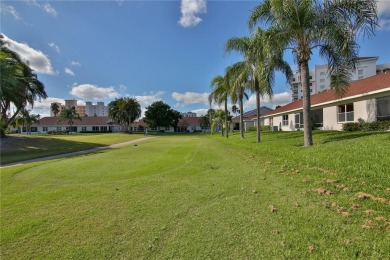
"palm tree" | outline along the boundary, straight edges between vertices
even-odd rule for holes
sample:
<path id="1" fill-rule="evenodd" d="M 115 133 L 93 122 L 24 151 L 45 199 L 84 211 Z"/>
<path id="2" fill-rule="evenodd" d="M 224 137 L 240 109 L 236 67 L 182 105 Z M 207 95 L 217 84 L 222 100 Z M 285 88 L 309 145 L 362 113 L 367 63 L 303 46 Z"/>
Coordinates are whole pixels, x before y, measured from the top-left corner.
<path id="1" fill-rule="evenodd" d="M 290 67 L 283 59 L 281 52 L 273 49 L 271 44 L 269 44 L 266 38 L 267 34 L 258 28 L 250 37 L 240 37 L 242 38 L 234 37 L 229 39 L 225 44 L 225 51 L 227 52 L 236 51 L 244 56 L 245 60 L 243 66 L 246 71 L 250 71 L 250 90 L 255 93 L 256 97 L 257 123 L 257 143 L 260 143 L 260 97 L 265 95 L 272 96 L 273 92 L 272 88 L 274 83 L 275 73 L 276 70 L 280 70 L 284 72 L 289 79 L 292 74 Z"/>
<path id="2" fill-rule="evenodd" d="M 27 134 L 31 134 L 31 128 L 32 124 L 37 123 L 39 124 L 40 116 L 39 114 L 30 114 L 30 111 L 25 109 L 22 109 L 19 114 L 15 119 L 16 123 L 16 125 L 23 127 L 26 127 L 26 130 Z"/>
<path id="3" fill-rule="evenodd" d="M 8 49 L 2 35 L 0 35 L 0 73 L 1 75 L 0 104 L 2 127 L 7 128 L 9 124 L 13 121 L 18 114 L 23 109 L 29 104 L 33 107 L 35 100 L 47 97 L 43 83 L 38 80 L 37 76 L 27 64 L 23 62 L 18 54 Z M 11 103 L 15 104 L 16 111 L 9 119 L 6 111 L 9 111 Z"/>
<path id="4" fill-rule="evenodd" d="M 61 110 L 60 115 L 59 113 L 59 118 L 56 122 L 67 121 L 69 125 L 69 131 L 72 132 L 72 126 L 74 122 L 74 120 L 78 120 L 82 121 L 82 119 L 78 113 L 77 112 L 75 107 L 73 105 L 72 107 Z"/>
<path id="5" fill-rule="evenodd" d="M 238 62 L 230 66 L 226 70 L 226 74 L 228 79 L 231 83 L 229 84 L 232 86 L 230 94 L 231 99 L 233 103 L 239 102 L 239 109 L 234 105 L 232 109 L 233 113 L 238 111 L 240 114 L 240 135 L 241 139 L 244 139 L 243 120 L 243 115 L 244 111 L 243 106 L 243 100 L 245 97 L 248 101 L 248 96 L 246 92 L 245 92 L 248 88 L 250 83 L 250 79 L 251 71 L 246 62 Z"/>
<path id="6" fill-rule="evenodd" d="M 219 75 L 215 77 L 214 77 L 211 82 L 211 86 L 213 89 L 209 96 L 209 100 L 210 106 L 213 101 L 220 105 L 224 103 L 225 118 L 224 119 L 226 134 L 226 138 L 228 138 L 228 123 L 227 114 L 228 116 L 227 109 L 227 102 L 229 94 L 229 85 L 227 80 L 226 77 L 224 77 Z M 221 134 L 223 137 L 224 133 L 223 128 Z"/>
<path id="7" fill-rule="evenodd" d="M 121 98 L 113 101 L 108 104 L 108 113 L 110 118 L 121 124 L 125 126 L 126 131 L 131 132 L 131 124 L 141 116 L 141 108 L 139 103 L 136 98 Z"/>
<path id="8" fill-rule="evenodd" d="M 297 61 L 302 79 L 303 99 L 304 145 L 312 146 L 312 133 L 310 123 L 310 107 L 309 62 L 313 50 L 318 49 L 321 56 L 327 60 L 331 77 L 331 85 L 339 96 L 343 94 L 350 78 L 350 68 L 354 70 L 359 47 L 355 39 L 361 34 L 369 36 L 373 34 L 378 20 L 376 6 L 376 0 L 352 0 L 324 1 L 308 0 L 304 1 L 298 0 L 265 0 L 254 9 L 249 19 L 249 26 L 252 30 L 259 21 L 269 27 L 268 39 L 272 42 L 272 46 L 285 50 L 292 50 Z"/>
<path id="9" fill-rule="evenodd" d="M 217 109 L 213 114 L 213 116 L 211 124 L 211 133 L 212 135 L 217 126 L 221 126 L 223 133 L 223 125 L 224 121 L 226 123 L 227 121 L 226 113 L 221 109 Z M 225 125 L 226 128 L 226 124 Z"/>
<path id="10" fill-rule="evenodd" d="M 58 103 L 52 103 L 51 106 L 51 111 L 53 112 L 54 116 L 54 117 L 58 117 L 57 116 L 59 112 L 59 107 Z"/>

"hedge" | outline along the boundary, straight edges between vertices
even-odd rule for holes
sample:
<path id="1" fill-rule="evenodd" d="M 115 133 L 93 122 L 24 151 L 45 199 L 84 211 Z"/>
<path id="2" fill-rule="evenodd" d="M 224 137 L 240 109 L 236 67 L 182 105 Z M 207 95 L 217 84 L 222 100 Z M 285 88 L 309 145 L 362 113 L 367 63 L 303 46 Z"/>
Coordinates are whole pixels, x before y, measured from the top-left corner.
<path id="1" fill-rule="evenodd" d="M 363 122 L 345 123 L 343 126 L 342 130 L 345 131 L 390 131 L 390 121 L 379 121 L 375 122 Z"/>
<path id="2" fill-rule="evenodd" d="M 266 126 L 260 126 L 260 131 L 264 132 L 271 131 L 271 129 L 269 125 L 264 125 Z M 252 126 L 248 128 L 247 131 L 257 131 L 257 127 L 256 126 Z"/>

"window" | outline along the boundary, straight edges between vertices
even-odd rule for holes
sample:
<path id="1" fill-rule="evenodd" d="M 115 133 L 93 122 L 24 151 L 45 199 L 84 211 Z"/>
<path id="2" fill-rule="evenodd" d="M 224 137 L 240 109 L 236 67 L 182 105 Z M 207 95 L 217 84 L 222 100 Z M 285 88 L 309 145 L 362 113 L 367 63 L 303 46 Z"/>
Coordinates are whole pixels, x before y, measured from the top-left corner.
<path id="1" fill-rule="evenodd" d="M 362 73 L 364 73 L 363 69 L 359 69 L 358 72 L 359 77 L 360 76 L 365 74 Z"/>
<path id="2" fill-rule="evenodd" d="M 312 79 L 312 76 L 309 76 L 309 79 Z"/>
<path id="3" fill-rule="evenodd" d="M 303 114 L 302 112 L 300 113 L 295 114 L 295 127 L 296 129 L 303 128 Z"/>
<path id="4" fill-rule="evenodd" d="M 61 127 L 57 127 L 57 131 L 61 131 Z"/>
<path id="5" fill-rule="evenodd" d="M 288 115 L 283 115 L 282 120 L 282 125 L 284 126 L 288 126 Z"/>
<path id="6" fill-rule="evenodd" d="M 323 89 L 321 90 L 325 89 L 325 85 L 320 85 L 320 89 Z"/>
<path id="7" fill-rule="evenodd" d="M 92 131 L 99 131 L 99 127 L 97 126 L 92 126 Z"/>
<path id="8" fill-rule="evenodd" d="M 107 126 L 101 126 L 100 129 L 100 131 L 107 131 Z"/>
<path id="9" fill-rule="evenodd" d="M 320 82 L 323 83 L 325 82 L 325 79 L 320 79 Z"/>
<path id="10" fill-rule="evenodd" d="M 353 122 L 354 120 L 354 110 L 353 103 L 348 103 L 350 104 L 339 105 L 338 108 L 338 122 Z"/>
<path id="11" fill-rule="evenodd" d="M 325 76 L 325 72 L 320 72 L 320 76 Z"/>
<path id="12" fill-rule="evenodd" d="M 312 92 L 312 89 L 310 89 L 310 92 Z"/>
<path id="13" fill-rule="evenodd" d="M 165 127 L 165 131 L 170 131 L 170 127 Z"/>
<path id="14" fill-rule="evenodd" d="M 298 76 L 298 81 L 301 81 L 301 76 Z"/>
<path id="15" fill-rule="evenodd" d="M 390 95 L 388 96 L 387 96 L 379 98 L 376 99 L 377 115 L 377 121 L 385 121 L 390 120 Z"/>
<path id="16" fill-rule="evenodd" d="M 309 83 L 309 86 L 312 86 L 312 83 Z"/>
<path id="17" fill-rule="evenodd" d="M 86 127 L 82 127 L 81 130 L 82 131 L 87 131 Z"/>
<path id="18" fill-rule="evenodd" d="M 30 130 L 32 132 L 37 132 L 37 127 L 31 127 Z"/>
<path id="19" fill-rule="evenodd" d="M 48 131 L 48 127 L 43 127 L 43 131 L 46 132 Z"/>

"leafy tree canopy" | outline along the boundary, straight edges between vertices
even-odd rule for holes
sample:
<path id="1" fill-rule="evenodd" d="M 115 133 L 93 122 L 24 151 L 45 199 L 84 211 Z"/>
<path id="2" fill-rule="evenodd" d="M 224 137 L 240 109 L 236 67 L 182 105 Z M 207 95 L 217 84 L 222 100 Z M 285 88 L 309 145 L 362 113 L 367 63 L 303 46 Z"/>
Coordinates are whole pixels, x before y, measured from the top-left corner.
<path id="1" fill-rule="evenodd" d="M 175 110 L 171 109 L 171 107 L 167 104 L 161 101 L 157 101 L 146 107 L 147 111 L 145 113 L 145 121 L 148 125 L 150 127 L 155 127 L 159 129 L 161 127 L 167 127 L 171 126 L 176 128 L 179 122 L 179 121 L 182 117 L 181 113 Z"/>

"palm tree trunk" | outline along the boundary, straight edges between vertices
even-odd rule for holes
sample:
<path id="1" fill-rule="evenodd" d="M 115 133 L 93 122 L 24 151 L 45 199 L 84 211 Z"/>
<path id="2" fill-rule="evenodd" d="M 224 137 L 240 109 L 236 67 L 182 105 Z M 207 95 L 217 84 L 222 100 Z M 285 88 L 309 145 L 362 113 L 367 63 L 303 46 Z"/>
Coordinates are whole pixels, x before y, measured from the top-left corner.
<path id="1" fill-rule="evenodd" d="M 259 143 L 260 143 L 260 96 L 259 89 L 257 89 L 256 92 L 256 104 L 257 116 L 256 121 L 257 119 L 257 138 L 256 142 Z"/>
<path id="2" fill-rule="evenodd" d="M 243 122 L 243 99 L 241 96 L 239 101 L 240 111 L 240 126 L 239 124 L 240 130 L 240 138 L 243 139 L 244 139 L 244 135 Z"/>
<path id="3" fill-rule="evenodd" d="M 309 76 L 309 72 L 308 61 L 305 61 L 300 63 L 300 72 L 302 79 L 303 101 L 303 112 L 304 134 L 304 146 L 312 146 L 313 143 L 312 138 L 312 131 L 310 119 L 310 110 L 311 106 L 310 101 L 310 95 Z"/>
<path id="4" fill-rule="evenodd" d="M 228 113 L 227 106 L 227 98 L 225 98 L 225 124 L 226 134 L 226 138 L 228 138 L 228 131 L 229 133 L 227 118 L 227 111 Z"/>

